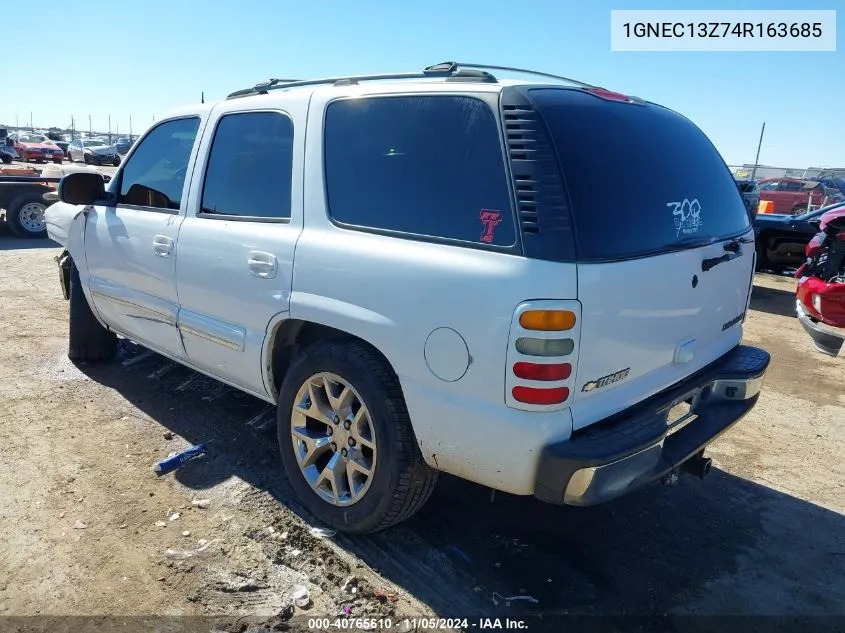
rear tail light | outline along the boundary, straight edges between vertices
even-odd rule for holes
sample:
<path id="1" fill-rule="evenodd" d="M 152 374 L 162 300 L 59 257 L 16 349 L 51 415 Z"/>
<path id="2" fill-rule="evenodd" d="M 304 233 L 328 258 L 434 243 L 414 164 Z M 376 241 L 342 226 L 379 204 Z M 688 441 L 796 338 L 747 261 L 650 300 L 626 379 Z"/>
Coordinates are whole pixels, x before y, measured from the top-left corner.
<path id="1" fill-rule="evenodd" d="M 519 322 L 522 327 L 529 330 L 546 331 L 563 331 L 571 329 L 575 324 L 576 320 L 576 316 L 572 311 L 556 310 L 529 310 L 522 313 L 519 318 Z"/>
<path id="2" fill-rule="evenodd" d="M 543 388 L 534 388 L 522 386 L 517 386 L 512 389 L 512 394 L 515 400 L 528 404 L 539 405 L 552 405 L 564 402 L 569 397 L 569 389 L 565 387 L 547 389 Z"/>
<path id="3" fill-rule="evenodd" d="M 572 369 L 571 364 L 567 363 L 554 363 L 544 364 L 525 362 L 518 362 L 514 364 L 513 371 L 516 376 L 523 379 L 537 381 L 559 381 L 564 380 L 570 377 Z"/>
<path id="4" fill-rule="evenodd" d="M 515 343 L 515 348 L 519 353 L 524 355 L 546 357 L 564 356 L 570 354 L 574 348 L 574 342 L 571 338 L 559 339 L 541 339 L 537 338 L 519 337 Z"/>
<path id="5" fill-rule="evenodd" d="M 575 300 L 537 300 L 526 302 L 517 307 L 513 317 L 507 355 L 508 361 L 505 399 L 509 407 L 531 411 L 554 411 L 566 408 L 573 388 L 575 369 L 577 365 L 577 348 L 579 337 L 580 304 Z"/>

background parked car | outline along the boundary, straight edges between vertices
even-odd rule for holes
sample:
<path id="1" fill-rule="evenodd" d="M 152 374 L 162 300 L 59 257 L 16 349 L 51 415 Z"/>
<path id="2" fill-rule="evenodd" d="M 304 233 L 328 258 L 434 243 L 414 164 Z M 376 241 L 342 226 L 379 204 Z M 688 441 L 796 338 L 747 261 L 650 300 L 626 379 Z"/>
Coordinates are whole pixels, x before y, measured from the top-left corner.
<path id="1" fill-rule="evenodd" d="M 835 202 L 841 194 L 836 190 L 829 189 L 819 182 L 784 177 L 764 179 L 758 182 L 760 200 L 774 202 L 772 213 L 798 215 L 806 212 L 810 203 L 815 207 L 819 207 L 825 204 Z"/>
<path id="2" fill-rule="evenodd" d="M 845 202 L 840 202 L 796 216 L 785 214 L 760 214 L 754 219 L 754 224 L 758 269 L 771 269 L 794 268 L 804 263 L 806 246 L 819 230 L 818 221 L 824 213 L 838 209 L 845 209 Z"/>
<path id="3" fill-rule="evenodd" d="M 11 140 L 20 160 L 26 162 L 29 160 L 34 160 L 38 162 L 52 161 L 60 164 L 64 159 L 64 151 L 44 135 L 21 133 L 16 132 L 9 135 Z"/>
<path id="4" fill-rule="evenodd" d="M 752 218 L 756 218 L 760 198 L 759 191 L 757 184 L 754 180 L 746 179 L 748 180 L 737 179 L 736 182 L 746 206 Z"/>
<path id="5" fill-rule="evenodd" d="M 69 146 L 70 142 L 66 140 L 54 140 L 54 143 L 63 151 L 65 158 L 69 158 L 68 151 Z"/>
<path id="6" fill-rule="evenodd" d="M 117 149 L 115 145 L 109 145 L 107 141 L 100 139 L 76 139 L 69 144 L 69 158 L 72 162 L 83 161 L 87 164 L 119 166 L 120 162 L 120 157 Z"/>
<path id="7" fill-rule="evenodd" d="M 134 141 L 128 137 L 122 137 L 116 141 L 115 145 L 119 154 L 122 155 L 126 155 L 134 143 Z"/>
<path id="8" fill-rule="evenodd" d="M 18 158 L 17 152 L 13 146 L 3 141 L 0 145 L 0 160 L 2 163 L 9 164 L 14 160 Z"/>

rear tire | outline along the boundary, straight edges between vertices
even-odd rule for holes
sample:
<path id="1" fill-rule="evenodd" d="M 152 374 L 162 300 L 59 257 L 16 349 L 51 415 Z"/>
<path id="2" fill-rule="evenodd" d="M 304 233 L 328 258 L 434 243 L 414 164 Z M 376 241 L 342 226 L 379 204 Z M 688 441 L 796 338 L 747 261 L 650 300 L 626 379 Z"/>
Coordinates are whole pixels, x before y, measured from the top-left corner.
<path id="1" fill-rule="evenodd" d="M 794 216 L 801 215 L 807 211 L 807 207 L 802 205 L 801 205 L 794 207 L 790 213 Z"/>
<path id="2" fill-rule="evenodd" d="M 10 164 L 13 160 L 11 156 L 7 154 L 3 153 L 5 154 L 0 155 L 0 161 L 1 159 L 4 164 Z"/>
<path id="3" fill-rule="evenodd" d="M 47 237 L 46 224 L 42 216 L 47 206 L 44 202 L 41 194 L 30 193 L 21 195 L 14 199 L 9 205 L 6 211 L 7 223 L 10 229 L 17 237 L 34 239 Z"/>
<path id="4" fill-rule="evenodd" d="M 278 398 L 277 431 L 283 465 L 293 489 L 306 508 L 319 520 L 343 532 L 358 534 L 377 532 L 407 519 L 421 508 L 429 498 L 436 482 L 437 472 L 429 467 L 422 458 L 412 427 L 398 379 L 393 371 L 375 351 L 360 341 L 348 339 L 316 342 L 302 350 L 284 377 Z M 319 384 L 325 376 L 334 376 L 348 385 L 352 393 L 348 409 L 338 403 L 338 418 L 327 412 L 325 419 L 341 419 L 333 425 L 304 414 L 305 409 L 315 411 L 317 407 L 306 394 L 313 394 L 321 404 L 320 411 L 334 409 Z M 313 433 L 322 446 L 308 447 L 303 458 L 314 465 L 301 469 L 299 457 L 306 445 L 293 441 L 293 427 Z M 353 482 L 360 471 L 354 471 L 351 481 L 345 462 L 369 464 L 370 473 L 365 482 Z M 354 431 L 345 431 L 344 421 L 354 419 L 358 434 L 358 448 L 340 449 L 345 437 L 351 437 Z M 339 475 L 334 475 L 329 466 L 336 457 L 338 465 Z M 319 385 L 312 392 L 307 389 L 316 380 Z M 365 408 L 368 414 L 364 417 L 356 414 Z M 354 437 L 348 441 L 348 447 L 355 447 Z M 361 434 L 361 422 L 367 428 Z M 330 473 L 332 477 L 328 480 L 322 476 Z M 310 484 L 306 476 L 317 480 Z M 322 385 L 343 386 L 329 382 Z M 337 502 L 328 501 L 333 494 Z"/>
<path id="5" fill-rule="evenodd" d="M 81 285 L 78 269 L 72 261 L 70 267 L 69 318 L 69 336 L 68 357 L 74 361 L 104 361 L 111 360 L 117 354 L 117 338 L 115 334 L 102 326 L 93 314 Z"/>

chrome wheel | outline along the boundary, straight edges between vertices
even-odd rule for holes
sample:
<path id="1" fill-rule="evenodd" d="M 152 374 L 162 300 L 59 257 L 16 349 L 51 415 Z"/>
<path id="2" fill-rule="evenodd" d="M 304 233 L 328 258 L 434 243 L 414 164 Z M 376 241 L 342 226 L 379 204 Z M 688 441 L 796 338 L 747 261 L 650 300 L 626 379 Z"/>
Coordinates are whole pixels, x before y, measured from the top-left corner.
<path id="1" fill-rule="evenodd" d="M 32 202 L 24 205 L 19 212 L 19 218 L 21 226 L 28 232 L 37 233 L 44 231 L 46 228 L 46 224 L 44 216 L 45 206 L 39 203 Z"/>
<path id="2" fill-rule="evenodd" d="M 295 456 L 302 474 L 315 493 L 325 501 L 336 506 L 349 506 L 361 500 L 370 487 L 375 472 L 377 455 L 374 427 L 367 407 L 353 387 L 345 380 L 334 374 L 323 372 L 312 376 L 302 384 L 297 393 L 291 415 L 291 432 Z"/>

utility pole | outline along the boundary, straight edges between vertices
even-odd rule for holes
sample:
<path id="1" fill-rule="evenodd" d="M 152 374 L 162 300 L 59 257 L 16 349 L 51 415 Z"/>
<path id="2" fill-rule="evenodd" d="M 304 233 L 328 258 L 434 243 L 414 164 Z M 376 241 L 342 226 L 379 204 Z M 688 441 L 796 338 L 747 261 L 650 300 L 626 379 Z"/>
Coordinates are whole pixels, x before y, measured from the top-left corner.
<path id="1" fill-rule="evenodd" d="M 130 140 L 132 136 L 132 116 L 130 113 L 129 120 L 129 128 Z"/>
<path id="2" fill-rule="evenodd" d="M 75 119 L 73 115 L 72 114 L 71 121 L 71 140 L 75 140 Z"/>
<path id="3" fill-rule="evenodd" d="M 92 136 L 92 121 L 90 113 L 89 116 L 89 137 Z"/>
<path id="4" fill-rule="evenodd" d="M 111 118 L 109 113 L 108 118 L 108 141 L 110 145 L 112 141 L 111 128 Z"/>
<path id="5" fill-rule="evenodd" d="M 30 113 L 30 124 L 31 132 L 34 132 L 33 118 L 32 111 Z"/>
<path id="6" fill-rule="evenodd" d="M 204 103 L 204 90 L 201 94 L 201 103 L 205 104 Z"/>
<path id="7" fill-rule="evenodd" d="M 765 128 L 765 122 L 763 122 L 760 136 L 758 144 L 757 152 L 754 165 L 751 176 L 751 180 L 755 180 L 755 177 L 759 161 L 759 157 Z"/>
<path id="8" fill-rule="evenodd" d="M 16 132 L 19 128 L 19 117 L 16 113 L 15 118 L 16 124 L 15 122 Z"/>

